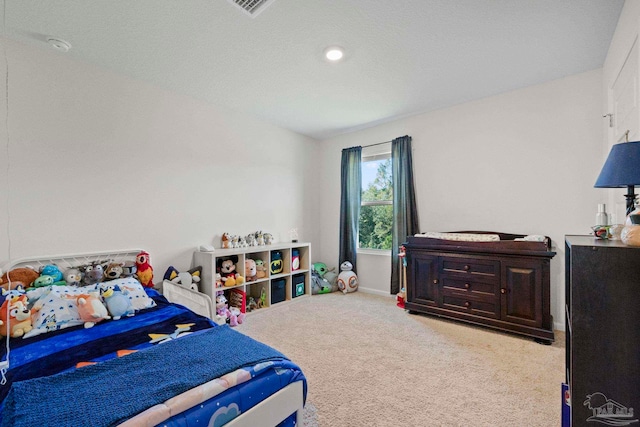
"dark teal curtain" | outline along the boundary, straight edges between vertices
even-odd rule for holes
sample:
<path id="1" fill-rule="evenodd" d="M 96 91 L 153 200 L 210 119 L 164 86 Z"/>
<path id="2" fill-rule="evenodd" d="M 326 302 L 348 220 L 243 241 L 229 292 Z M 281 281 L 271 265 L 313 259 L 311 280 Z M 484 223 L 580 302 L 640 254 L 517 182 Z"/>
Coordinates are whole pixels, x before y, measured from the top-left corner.
<path id="1" fill-rule="evenodd" d="M 340 220 L 339 265 L 346 260 L 352 263 L 354 272 L 356 272 L 358 228 L 361 202 L 361 156 L 362 148 L 359 146 L 345 149 L 342 150 L 341 173 L 341 197 Z"/>
<path id="2" fill-rule="evenodd" d="M 397 294 L 400 289 L 400 262 L 398 256 L 400 245 L 406 242 L 407 237 L 419 233 L 419 226 L 415 195 L 412 161 L 411 136 L 404 136 L 392 140 L 392 171 L 393 193 L 393 227 L 392 244 L 391 294 Z"/>

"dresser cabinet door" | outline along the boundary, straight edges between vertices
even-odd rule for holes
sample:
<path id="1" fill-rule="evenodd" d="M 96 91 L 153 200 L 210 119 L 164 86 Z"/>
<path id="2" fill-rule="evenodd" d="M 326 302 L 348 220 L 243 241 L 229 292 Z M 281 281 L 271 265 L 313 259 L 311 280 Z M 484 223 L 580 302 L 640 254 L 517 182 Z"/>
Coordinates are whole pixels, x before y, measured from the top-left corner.
<path id="1" fill-rule="evenodd" d="M 542 327 L 542 262 L 535 260 L 512 260 L 506 259 L 502 261 L 502 281 L 501 296 L 502 320 L 534 327 Z"/>
<path id="2" fill-rule="evenodd" d="M 407 296 L 408 301 L 417 304 L 435 306 L 439 303 L 439 282 L 437 274 L 438 257 L 427 255 L 417 252 L 410 255 L 407 283 L 408 281 Z"/>

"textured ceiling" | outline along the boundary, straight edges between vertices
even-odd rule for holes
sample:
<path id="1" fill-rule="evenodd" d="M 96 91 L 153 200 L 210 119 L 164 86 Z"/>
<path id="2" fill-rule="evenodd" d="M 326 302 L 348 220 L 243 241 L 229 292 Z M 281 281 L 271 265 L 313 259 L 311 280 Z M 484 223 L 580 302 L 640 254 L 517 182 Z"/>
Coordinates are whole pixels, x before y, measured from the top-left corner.
<path id="1" fill-rule="evenodd" d="M 73 47 L 66 55 L 224 107 L 254 115 L 274 124 L 319 139 L 389 121 L 602 67 L 624 0 L 276 0 L 253 19 L 227 0 L 5 0 L 5 36 L 22 42 L 49 48 L 45 41 L 50 35 L 68 41 Z M 345 60 L 337 64 L 326 63 L 321 54 L 328 45 L 340 45 L 346 49 Z"/>

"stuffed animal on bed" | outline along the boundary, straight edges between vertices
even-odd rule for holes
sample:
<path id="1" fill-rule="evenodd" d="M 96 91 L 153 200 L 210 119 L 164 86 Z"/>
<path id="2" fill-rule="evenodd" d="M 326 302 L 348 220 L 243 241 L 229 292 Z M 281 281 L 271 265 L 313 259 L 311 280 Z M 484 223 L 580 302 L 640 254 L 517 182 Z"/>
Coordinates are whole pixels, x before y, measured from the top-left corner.
<path id="1" fill-rule="evenodd" d="M 124 271 L 124 263 L 120 262 L 112 262 L 108 264 L 104 270 L 104 280 L 107 281 L 114 280 L 119 278 L 123 275 Z"/>
<path id="2" fill-rule="evenodd" d="M 93 285 L 102 281 L 104 276 L 104 271 L 103 266 L 99 263 L 92 264 L 86 265 L 81 268 L 83 274 L 82 285 L 87 286 Z"/>
<path id="3" fill-rule="evenodd" d="M 5 336 L 9 335 L 13 338 L 21 337 L 26 333 L 32 330 L 31 312 L 28 308 L 28 302 L 26 294 L 23 294 L 19 296 L 10 296 L 6 298 L 4 302 L 0 307 L 0 335 Z M 6 316 L 8 312 L 9 317 Z"/>
<path id="4" fill-rule="evenodd" d="M 0 287 L 6 290 L 9 290 L 9 278 L 10 280 L 10 288 L 14 289 L 21 284 L 24 289 L 28 287 L 39 277 L 39 273 L 34 269 L 27 267 L 22 267 L 13 269 L 3 274 L 0 278 Z"/>
<path id="5" fill-rule="evenodd" d="M 143 251 L 136 255 L 136 260 L 137 272 L 136 274 L 138 279 L 144 287 L 149 288 L 153 288 L 153 269 L 150 263 L 150 258 L 148 252 Z"/>
<path id="6" fill-rule="evenodd" d="M 123 293 L 118 285 L 110 286 L 106 289 L 101 289 L 101 295 L 105 302 L 107 308 L 113 319 L 114 320 L 118 320 L 124 316 L 133 316 L 135 312 L 131 302 L 130 298 Z"/>
<path id="7" fill-rule="evenodd" d="M 78 311 L 80 318 L 84 323 L 84 328 L 90 328 L 100 321 L 111 318 L 105 305 L 103 304 L 98 292 L 89 292 L 91 293 L 79 295 L 76 300 L 78 307 Z"/>
<path id="8" fill-rule="evenodd" d="M 70 268 L 65 271 L 64 276 L 67 285 L 74 286 L 80 286 L 82 282 L 82 274 L 79 269 L 75 268 Z"/>

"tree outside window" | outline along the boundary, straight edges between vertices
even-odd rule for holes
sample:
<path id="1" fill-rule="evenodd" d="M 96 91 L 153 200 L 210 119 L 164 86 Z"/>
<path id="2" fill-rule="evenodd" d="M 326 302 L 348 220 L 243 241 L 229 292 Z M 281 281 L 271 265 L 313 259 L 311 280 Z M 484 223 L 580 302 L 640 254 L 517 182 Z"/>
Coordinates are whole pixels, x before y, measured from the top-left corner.
<path id="1" fill-rule="evenodd" d="M 390 153 L 374 155 L 362 158 L 362 202 L 359 220 L 359 248 L 368 249 L 391 250 L 393 217 L 392 204 L 392 176 L 391 157 Z"/>

